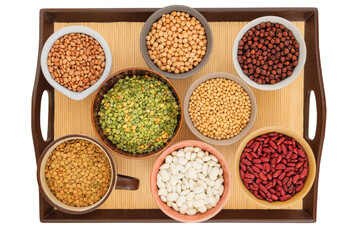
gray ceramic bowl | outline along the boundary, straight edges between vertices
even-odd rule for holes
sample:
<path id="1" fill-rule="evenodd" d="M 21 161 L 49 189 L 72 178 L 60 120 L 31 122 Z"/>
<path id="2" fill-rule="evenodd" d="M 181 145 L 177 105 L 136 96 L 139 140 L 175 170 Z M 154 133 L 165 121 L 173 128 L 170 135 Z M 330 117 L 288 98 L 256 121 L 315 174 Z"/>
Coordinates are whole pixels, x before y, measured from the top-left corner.
<path id="1" fill-rule="evenodd" d="M 195 81 L 190 87 L 187 92 L 185 96 L 184 103 L 184 117 L 187 125 L 193 134 L 201 140 L 214 145 L 219 145 L 223 146 L 232 144 L 238 141 L 244 137 L 251 129 L 255 121 L 257 112 L 257 107 L 255 97 L 251 89 L 243 80 L 236 76 L 228 73 L 220 72 L 215 72 L 217 73 L 212 73 L 204 76 Z M 237 135 L 233 137 L 228 139 L 218 140 L 210 138 L 205 136 L 197 130 L 192 121 L 189 114 L 189 107 L 190 98 L 192 95 L 194 90 L 202 83 L 208 80 L 215 78 L 223 78 L 231 80 L 239 84 L 248 94 L 250 99 L 251 105 L 251 111 L 250 120 L 247 124 Z"/>
<path id="2" fill-rule="evenodd" d="M 264 16 L 266 17 L 261 17 L 253 20 L 243 27 L 238 34 L 234 42 L 233 47 L 232 53 L 233 59 L 233 63 L 236 70 L 240 77 L 248 84 L 253 87 L 257 89 L 271 91 L 280 89 L 292 83 L 299 75 L 303 69 L 306 59 L 306 45 L 303 37 L 301 33 L 297 27 L 289 21 L 283 18 L 275 16 Z M 259 84 L 252 80 L 246 75 L 244 73 L 237 59 L 237 54 L 239 42 L 245 33 L 249 30 L 262 22 L 266 22 L 268 21 L 274 23 L 279 23 L 283 25 L 288 29 L 292 31 L 296 39 L 300 46 L 298 64 L 295 68 L 292 75 L 286 78 L 278 83 L 274 84 Z"/>
<path id="3" fill-rule="evenodd" d="M 180 5 L 172 5 L 160 9 L 155 12 L 148 18 L 143 27 L 141 32 L 140 39 L 140 48 L 142 55 L 144 59 L 147 64 L 151 69 L 160 73 L 166 77 L 172 79 L 183 79 L 191 76 L 195 74 L 201 70 L 205 65 L 209 59 L 212 51 L 213 45 L 213 38 L 211 29 L 206 19 L 199 12 L 192 8 L 186 6 Z M 187 72 L 177 74 L 164 71 L 160 70 L 160 69 L 150 58 L 147 47 L 146 42 L 146 37 L 150 30 L 154 22 L 155 22 L 164 14 L 170 13 L 173 11 L 179 11 L 189 13 L 189 15 L 194 17 L 199 20 L 201 24 L 204 28 L 207 39 L 207 47 L 206 52 L 201 62 L 195 67 L 191 70 Z"/>

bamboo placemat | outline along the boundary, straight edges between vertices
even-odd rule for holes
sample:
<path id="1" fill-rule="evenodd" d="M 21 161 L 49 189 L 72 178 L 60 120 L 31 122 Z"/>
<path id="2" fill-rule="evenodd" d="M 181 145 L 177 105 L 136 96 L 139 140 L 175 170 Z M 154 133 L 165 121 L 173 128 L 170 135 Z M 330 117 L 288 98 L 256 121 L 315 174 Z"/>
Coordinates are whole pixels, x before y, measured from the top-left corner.
<path id="1" fill-rule="evenodd" d="M 292 129 L 301 136 L 303 132 L 303 105 L 304 77 L 303 70 L 298 78 L 291 84 L 282 89 L 274 91 L 261 91 L 252 88 L 256 98 L 258 109 L 257 118 L 251 131 L 267 126 L 277 125 Z M 130 67 L 148 67 L 141 56 L 139 40 L 143 22 L 125 22 L 99 23 L 88 22 L 84 23 L 54 23 L 54 30 L 73 25 L 81 25 L 89 27 L 101 34 L 107 41 L 111 50 L 113 61 L 111 73 Z M 123 158 L 113 154 L 119 174 L 140 178 L 140 188 L 136 191 L 114 190 L 108 199 L 100 208 L 105 209 L 139 209 L 158 208 L 151 196 L 149 182 L 151 170 L 156 157 L 140 160 L 132 160 Z M 248 22 L 209 22 L 214 38 L 213 52 L 208 62 L 202 70 L 190 78 L 179 80 L 172 80 L 180 95 L 183 100 L 189 86 L 197 79 L 206 74 L 216 72 L 226 72 L 237 75 L 232 60 L 232 52 L 233 42 L 240 29 Z M 82 101 L 71 100 L 55 90 L 55 108 L 54 133 L 55 139 L 68 134 L 82 134 L 97 138 L 91 123 L 91 105 L 95 92 Z M 249 200 L 240 189 L 237 179 L 238 169 L 234 157 L 241 140 L 237 143 L 224 147 L 214 146 L 227 158 L 231 171 L 233 184 L 229 200 L 224 209 L 264 209 Z M 184 122 L 180 133 L 175 142 L 190 139 L 197 139 L 190 131 Z M 293 22 L 304 36 L 305 22 Z M 302 200 L 293 205 L 288 209 L 302 209 Z"/>

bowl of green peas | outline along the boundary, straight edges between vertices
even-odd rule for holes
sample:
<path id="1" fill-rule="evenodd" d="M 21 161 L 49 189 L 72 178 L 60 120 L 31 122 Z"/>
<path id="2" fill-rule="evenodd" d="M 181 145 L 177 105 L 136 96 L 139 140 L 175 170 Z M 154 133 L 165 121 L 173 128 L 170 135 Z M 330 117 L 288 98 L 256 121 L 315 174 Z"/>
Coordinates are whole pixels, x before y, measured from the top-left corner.
<path id="1" fill-rule="evenodd" d="M 181 100 L 178 92 L 172 83 L 166 78 L 160 74 L 152 70 L 143 68 L 129 68 L 117 72 L 110 76 L 99 88 L 92 102 L 92 124 L 98 137 L 102 143 L 115 153 L 126 158 L 146 158 L 151 157 L 161 152 L 173 142 L 179 133 L 182 125 L 183 117 L 183 112 Z"/>

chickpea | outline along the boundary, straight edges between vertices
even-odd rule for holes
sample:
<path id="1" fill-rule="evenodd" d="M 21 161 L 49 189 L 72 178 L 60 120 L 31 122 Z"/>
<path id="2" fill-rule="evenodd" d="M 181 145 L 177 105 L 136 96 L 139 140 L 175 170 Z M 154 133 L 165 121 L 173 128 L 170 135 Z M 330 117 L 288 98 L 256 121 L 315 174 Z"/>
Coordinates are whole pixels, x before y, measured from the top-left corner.
<path id="1" fill-rule="evenodd" d="M 198 65 L 202 60 L 206 52 L 206 37 L 204 28 L 201 24 L 195 17 L 190 17 L 189 13 L 174 11 L 169 14 L 164 14 L 157 22 L 153 24 L 151 29 L 146 38 L 146 43 L 150 58 L 161 70 L 177 74 L 189 71 Z"/>
<path id="2" fill-rule="evenodd" d="M 228 139 L 237 135 L 246 125 L 250 121 L 251 107 L 250 98 L 240 85 L 231 80 L 220 78 L 216 78 L 205 81 L 197 87 L 190 98 L 189 107 L 189 115 L 194 125 L 203 135 L 213 139 Z"/>

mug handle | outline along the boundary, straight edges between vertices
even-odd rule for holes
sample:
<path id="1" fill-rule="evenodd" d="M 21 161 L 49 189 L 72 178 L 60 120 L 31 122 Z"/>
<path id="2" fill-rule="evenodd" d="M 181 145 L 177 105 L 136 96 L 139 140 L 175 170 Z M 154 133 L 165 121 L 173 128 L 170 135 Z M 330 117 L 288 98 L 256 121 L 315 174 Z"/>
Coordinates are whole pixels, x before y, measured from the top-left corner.
<path id="1" fill-rule="evenodd" d="M 122 190 L 137 190 L 139 187 L 139 179 L 133 177 L 117 174 L 116 184 L 115 185 L 115 189 Z"/>

